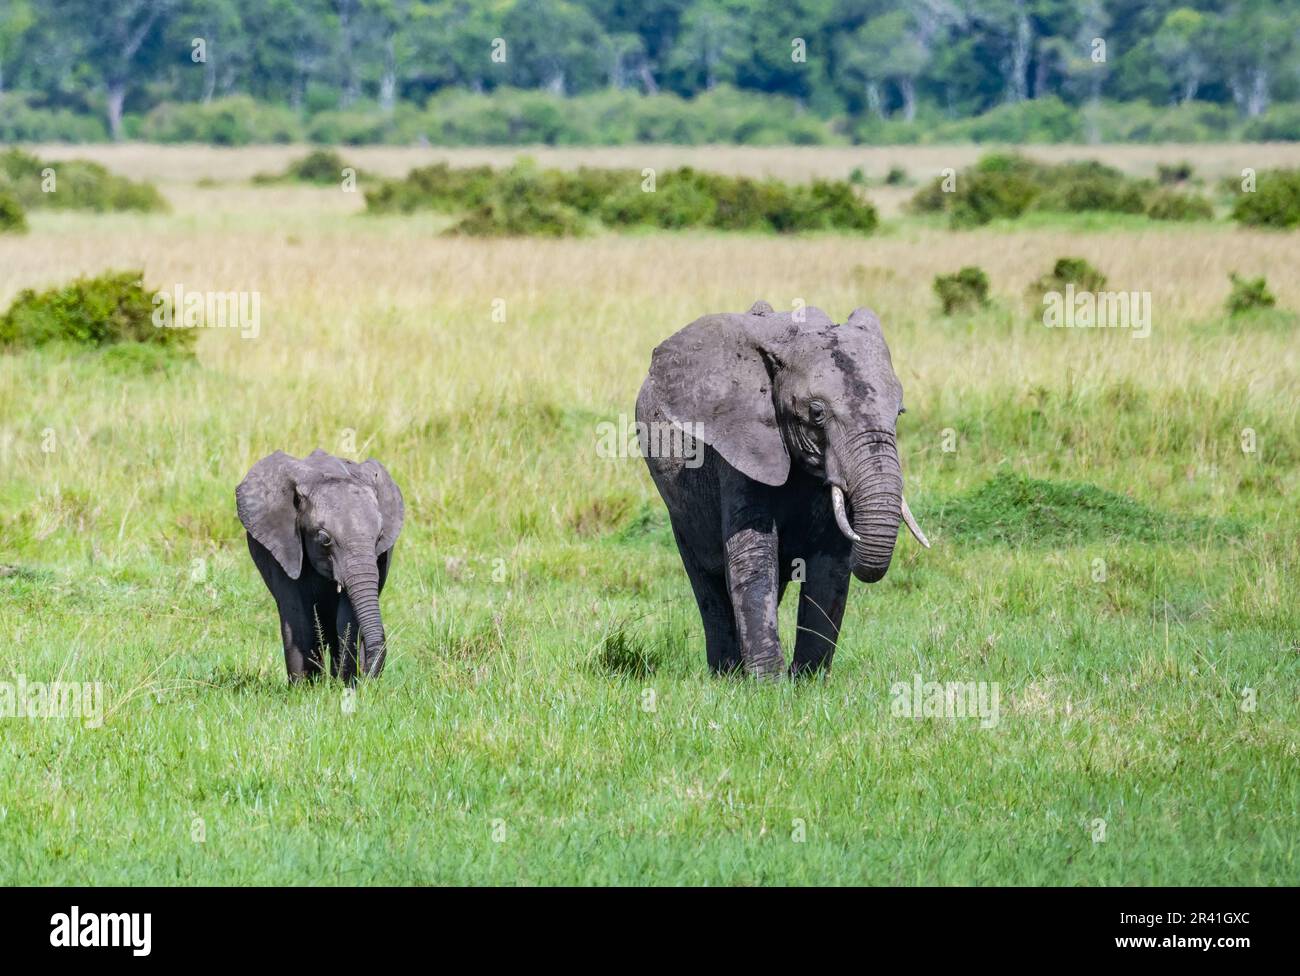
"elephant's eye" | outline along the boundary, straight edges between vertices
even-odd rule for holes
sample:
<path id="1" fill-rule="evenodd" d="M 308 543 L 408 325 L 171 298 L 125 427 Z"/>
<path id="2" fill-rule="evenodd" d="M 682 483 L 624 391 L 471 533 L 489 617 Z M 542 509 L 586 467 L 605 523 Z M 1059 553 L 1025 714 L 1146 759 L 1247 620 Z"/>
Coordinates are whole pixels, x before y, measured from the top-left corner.
<path id="1" fill-rule="evenodd" d="M 321 530 L 317 535 L 317 539 L 320 545 L 327 548 L 332 545 L 332 538 L 327 531 Z"/>
<path id="2" fill-rule="evenodd" d="M 819 426 L 825 423 L 826 417 L 826 410 L 825 405 L 820 401 L 814 400 L 809 403 L 809 414 L 812 421 Z"/>

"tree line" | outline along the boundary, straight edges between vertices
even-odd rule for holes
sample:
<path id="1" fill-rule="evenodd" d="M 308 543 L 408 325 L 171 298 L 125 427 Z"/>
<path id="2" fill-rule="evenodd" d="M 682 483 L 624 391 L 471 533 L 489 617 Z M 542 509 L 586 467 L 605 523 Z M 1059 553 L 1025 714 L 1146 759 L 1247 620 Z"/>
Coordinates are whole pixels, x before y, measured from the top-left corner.
<path id="1" fill-rule="evenodd" d="M 1300 5 L 1284 0 L 648 0 L 111 0 L 0 0 L 0 94 L 16 92 L 41 109 L 101 114 L 116 137 L 126 113 L 146 113 L 162 103 L 207 102 L 239 94 L 306 113 L 353 108 L 389 113 L 402 103 L 423 106 L 435 93 L 454 88 L 480 93 L 508 87 L 574 95 L 610 90 L 694 96 L 724 87 L 791 97 L 815 116 L 890 120 L 957 119 L 1051 96 L 1075 107 L 1106 99 L 1160 105 L 1200 102 L 1230 107 L 1242 118 L 1258 117 L 1273 103 L 1300 99 Z"/>

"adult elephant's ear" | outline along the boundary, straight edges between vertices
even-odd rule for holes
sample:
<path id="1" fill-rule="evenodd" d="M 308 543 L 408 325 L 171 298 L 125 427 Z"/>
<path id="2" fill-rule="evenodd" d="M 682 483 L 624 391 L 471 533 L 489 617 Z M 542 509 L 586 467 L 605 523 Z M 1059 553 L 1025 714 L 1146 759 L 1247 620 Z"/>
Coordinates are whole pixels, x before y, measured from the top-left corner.
<path id="1" fill-rule="evenodd" d="M 298 529 L 295 502 L 296 482 L 293 469 L 298 460 L 281 451 L 277 451 L 257 462 L 235 490 L 239 518 L 250 535 L 269 551 L 290 578 L 297 579 L 301 575 L 303 551 Z"/>
<path id="2" fill-rule="evenodd" d="M 773 399 L 772 373 L 780 364 L 748 325 L 749 315 L 718 314 L 702 317 L 673 335 L 654 350 L 649 377 L 656 400 L 673 424 L 713 447 L 731 466 L 756 481 L 773 486 L 783 485 L 789 476 L 790 460 L 778 425 Z"/>
<path id="3" fill-rule="evenodd" d="M 404 517 L 404 502 L 401 492 L 383 465 L 375 459 L 369 459 L 362 466 L 372 480 L 378 501 L 382 521 L 380 537 L 376 547 L 376 556 L 380 555 L 392 549 L 403 525 Z"/>

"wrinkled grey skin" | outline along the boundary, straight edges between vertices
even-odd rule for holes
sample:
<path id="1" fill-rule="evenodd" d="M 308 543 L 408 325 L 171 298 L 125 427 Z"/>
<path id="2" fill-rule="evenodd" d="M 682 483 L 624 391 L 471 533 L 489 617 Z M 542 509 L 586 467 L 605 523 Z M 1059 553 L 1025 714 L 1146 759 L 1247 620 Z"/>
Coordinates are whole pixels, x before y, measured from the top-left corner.
<path id="1" fill-rule="evenodd" d="M 250 553 L 278 606 L 287 672 L 291 681 L 320 676 L 324 649 L 331 653 L 331 674 L 353 684 L 359 670 L 368 676 L 378 676 L 385 664 L 386 642 L 379 602 L 405 512 L 401 493 L 384 467 L 374 459 L 358 464 L 317 450 L 301 461 L 279 450 L 255 464 L 236 490 L 237 512 L 247 532 Z"/>
<path id="2" fill-rule="evenodd" d="M 835 325 L 819 308 L 805 308 L 802 323 L 760 301 L 746 314 L 711 314 L 695 321 L 656 348 L 635 409 L 640 423 L 674 423 L 699 433 L 704 463 L 692 468 L 683 457 L 646 457 L 650 473 L 667 506 L 675 538 L 702 616 L 709 666 L 717 673 L 742 668 L 757 677 L 786 673 L 777 627 L 777 606 L 798 566 L 803 566 L 796 644 L 789 674 L 800 675 L 830 668 L 852 575 L 865 582 L 879 581 L 888 569 L 901 521 L 902 477 L 896 443 L 896 421 L 902 409 L 902 391 L 875 313 L 859 307 L 843 325 Z M 836 527 L 831 500 L 832 484 L 845 491 L 851 525 L 862 541 L 853 543 Z"/>

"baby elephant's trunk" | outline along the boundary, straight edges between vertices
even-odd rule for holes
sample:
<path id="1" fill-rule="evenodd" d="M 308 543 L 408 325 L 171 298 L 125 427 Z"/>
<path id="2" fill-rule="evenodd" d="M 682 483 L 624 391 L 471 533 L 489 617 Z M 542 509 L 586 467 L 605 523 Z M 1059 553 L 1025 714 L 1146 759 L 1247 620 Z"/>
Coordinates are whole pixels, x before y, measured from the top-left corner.
<path id="1" fill-rule="evenodd" d="M 359 671 L 367 677 L 377 677 L 381 672 L 385 663 L 386 642 L 382 619 L 379 607 L 379 576 L 376 558 L 362 555 L 348 559 L 343 568 L 343 583 L 357 618 L 361 641 Z"/>

